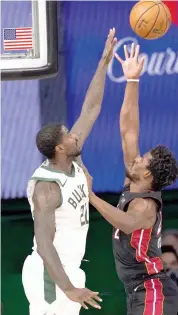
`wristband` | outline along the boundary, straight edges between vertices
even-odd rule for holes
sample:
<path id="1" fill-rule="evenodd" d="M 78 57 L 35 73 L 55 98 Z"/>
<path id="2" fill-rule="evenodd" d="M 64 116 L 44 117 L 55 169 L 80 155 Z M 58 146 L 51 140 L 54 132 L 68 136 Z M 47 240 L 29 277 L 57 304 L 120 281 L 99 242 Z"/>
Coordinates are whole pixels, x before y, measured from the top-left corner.
<path id="1" fill-rule="evenodd" d="M 127 82 L 139 82 L 139 79 L 127 79 Z"/>

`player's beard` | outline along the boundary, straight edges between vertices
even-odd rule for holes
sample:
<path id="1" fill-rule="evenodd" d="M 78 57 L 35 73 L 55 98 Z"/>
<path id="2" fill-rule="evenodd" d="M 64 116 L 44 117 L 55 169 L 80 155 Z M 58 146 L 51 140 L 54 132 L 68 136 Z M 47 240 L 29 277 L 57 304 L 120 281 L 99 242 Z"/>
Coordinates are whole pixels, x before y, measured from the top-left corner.
<path id="1" fill-rule="evenodd" d="M 81 150 L 79 148 L 75 148 L 75 150 L 72 150 L 68 155 L 68 157 L 72 158 L 73 159 L 74 159 L 79 156 L 81 155 Z"/>
<path id="2" fill-rule="evenodd" d="M 128 169 L 126 169 L 125 172 L 125 176 L 132 181 L 133 179 L 133 178 Z"/>
<path id="3" fill-rule="evenodd" d="M 126 168 L 125 175 L 128 179 L 129 179 L 134 182 L 138 180 L 140 179 L 138 178 L 140 178 L 138 174 L 134 173 L 135 174 L 131 174 L 131 172 L 127 169 Z"/>
<path id="4" fill-rule="evenodd" d="M 81 155 L 81 151 L 79 149 L 75 154 L 74 156 L 73 154 L 74 158 L 80 156 Z"/>

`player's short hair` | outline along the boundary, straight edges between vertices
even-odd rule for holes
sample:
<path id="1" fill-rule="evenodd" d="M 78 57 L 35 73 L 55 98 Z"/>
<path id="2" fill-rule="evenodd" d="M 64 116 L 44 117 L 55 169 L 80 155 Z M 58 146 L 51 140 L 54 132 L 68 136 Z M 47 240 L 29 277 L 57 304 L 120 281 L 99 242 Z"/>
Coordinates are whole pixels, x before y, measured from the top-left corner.
<path id="1" fill-rule="evenodd" d="M 42 154 L 49 159 L 53 159 L 55 156 L 55 148 L 57 145 L 61 143 L 62 138 L 63 134 L 62 129 L 63 125 L 61 124 L 52 123 L 47 125 L 46 125 L 39 130 L 36 137 L 36 143 L 37 147 L 41 154 Z"/>
<path id="2" fill-rule="evenodd" d="M 152 188 L 155 190 L 160 190 L 167 186 L 168 186 L 175 182 L 178 176 L 178 165 L 176 160 L 172 153 L 167 147 L 160 145 L 150 151 L 152 158 L 150 161 L 148 168 L 150 171 L 153 177 Z"/>

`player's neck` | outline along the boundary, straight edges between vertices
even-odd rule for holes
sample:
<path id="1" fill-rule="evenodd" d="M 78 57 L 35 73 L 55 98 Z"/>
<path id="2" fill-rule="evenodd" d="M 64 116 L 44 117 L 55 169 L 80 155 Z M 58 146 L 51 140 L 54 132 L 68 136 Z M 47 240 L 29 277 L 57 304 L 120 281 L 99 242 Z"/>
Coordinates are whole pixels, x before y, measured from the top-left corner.
<path id="1" fill-rule="evenodd" d="M 151 191 L 150 185 L 147 184 L 149 183 L 141 182 L 133 182 L 133 180 L 130 184 L 130 192 L 141 192 L 139 193 L 144 192 Z"/>
<path id="2" fill-rule="evenodd" d="M 63 160 L 63 158 L 57 158 L 54 160 L 50 160 L 49 162 L 49 166 L 53 167 L 54 168 L 58 171 L 61 171 L 66 173 L 67 174 L 71 174 L 72 168 L 72 158 L 66 159 L 66 156 Z"/>

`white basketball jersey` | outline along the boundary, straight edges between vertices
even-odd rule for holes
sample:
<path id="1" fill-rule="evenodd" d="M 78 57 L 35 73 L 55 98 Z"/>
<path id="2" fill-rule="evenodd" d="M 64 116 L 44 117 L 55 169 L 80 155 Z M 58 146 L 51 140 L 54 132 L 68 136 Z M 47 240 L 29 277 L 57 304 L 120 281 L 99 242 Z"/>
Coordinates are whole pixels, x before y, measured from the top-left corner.
<path id="1" fill-rule="evenodd" d="M 50 181 L 55 182 L 59 185 L 61 193 L 61 206 L 55 210 L 55 217 L 56 231 L 53 243 L 64 266 L 72 265 L 73 266 L 80 266 L 81 262 L 85 253 L 86 241 L 89 224 L 89 201 L 87 181 L 83 171 L 77 164 L 73 162 L 73 171 L 71 175 L 67 175 L 47 166 L 45 162 L 36 170 L 28 184 L 27 191 L 27 195 L 31 208 L 32 214 L 33 216 L 34 206 L 32 198 L 36 182 L 39 181 Z M 33 250 L 36 251 L 36 243 L 34 237 L 34 245 Z"/>

